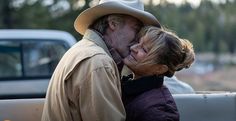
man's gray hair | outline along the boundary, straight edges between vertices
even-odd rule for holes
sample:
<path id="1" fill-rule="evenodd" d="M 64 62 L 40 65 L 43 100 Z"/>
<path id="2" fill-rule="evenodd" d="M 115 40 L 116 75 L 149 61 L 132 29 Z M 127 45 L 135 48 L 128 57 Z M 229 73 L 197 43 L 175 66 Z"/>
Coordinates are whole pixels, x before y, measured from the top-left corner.
<path id="1" fill-rule="evenodd" d="M 97 31 L 103 35 L 104 35 L 108 26 L 109 26 L 108 21 L 113 21 L 120 25 L 120 26 L 124 25 L 125 21 L 125 17 L 127 17 L 127 15 L 121 14 L 109 14 L 111 15 L 107 15 L 102 17 L 98 19 L 89 26 L 89 28 L 93 29 Z"/>

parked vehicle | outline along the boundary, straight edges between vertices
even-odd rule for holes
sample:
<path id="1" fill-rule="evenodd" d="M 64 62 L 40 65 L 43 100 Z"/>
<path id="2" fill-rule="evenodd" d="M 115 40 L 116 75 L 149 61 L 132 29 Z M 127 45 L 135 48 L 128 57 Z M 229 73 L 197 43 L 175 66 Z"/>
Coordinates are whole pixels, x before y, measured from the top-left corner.
<path id="1" fill-rule="evenodd" d="M 45 96 L 46 91 L 48 83 L 53 71 L 60 59 L 63 55 L 72 45 L 76 43 L 76 41 L 73 36 L 66 32 L 53 30 L 0 30 L 0 99 L 11 99 L 34 98 L 41 98 Z"/>
<path id="2" fill-rule="evenodd" d="M 44 103 L 44 99 L 49 80 L 55 67 L 62 56 L 72 45 L 76 43 L 75 39 L 67 32 L 51 30 L 0 30 L 0 121 L 40 121 L 41 119 L 42 111 Z M 180 113 L 180 121 L 236 121 L 236 93 L 224 92 L 218 92 L 202 93 L 198 94 L 179 94 L 173 95 Z"/>

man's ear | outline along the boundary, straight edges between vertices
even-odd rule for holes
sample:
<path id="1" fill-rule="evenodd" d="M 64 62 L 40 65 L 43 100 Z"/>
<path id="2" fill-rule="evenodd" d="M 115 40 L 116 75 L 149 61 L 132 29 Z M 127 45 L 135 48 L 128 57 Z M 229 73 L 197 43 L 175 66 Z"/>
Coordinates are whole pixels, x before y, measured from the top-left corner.
<path id="1" fill-rule="evenodd" d="M 109 27 L 111 30 L 115 30 L 117 25 L 115 21 L 112 20 L 108 22 Z"/>
<path id="2" fill-rule="evenodd" d="M 168 71 L 168 66 L 163 64 L 159 64 L 155 65 L 154 69 L 155 67 L 155 73 L 158 75 L 162 74 Z"/>
<path id="3" fill-rule="evenodd" d="M 110 17 L 108 17 L 108 23 L 109 27 L 111 30 L 115 30 L 118 25 L 116 21 L 115 21 Z"/>

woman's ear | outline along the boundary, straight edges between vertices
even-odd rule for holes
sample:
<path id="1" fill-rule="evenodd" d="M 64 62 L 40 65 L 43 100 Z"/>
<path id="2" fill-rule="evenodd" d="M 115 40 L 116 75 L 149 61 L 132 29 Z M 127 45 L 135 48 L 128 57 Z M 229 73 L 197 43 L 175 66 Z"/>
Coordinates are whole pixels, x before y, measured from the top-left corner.
<path id="1" fill-rule="evenodd" d="M 158 75 L 162 74 L 168 71 L 168 66 L 163 64 L 157 64 L 155 67 L 155 73 Z"/>

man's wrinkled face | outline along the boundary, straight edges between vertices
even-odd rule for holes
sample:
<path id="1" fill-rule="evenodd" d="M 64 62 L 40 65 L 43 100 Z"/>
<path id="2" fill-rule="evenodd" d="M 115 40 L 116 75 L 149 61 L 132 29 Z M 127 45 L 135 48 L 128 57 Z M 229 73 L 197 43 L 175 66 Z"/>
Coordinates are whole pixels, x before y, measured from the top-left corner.
<path id="1" fill-rule="evenodd" d="M 126 17 L 125 20 L 124 25 L 120 26 L 119 29 L 116 30 L 116 40 L 114 46 L 123 58 L 129 55 L 130 51 L 130 46 L 134 44 L 135 42 L 136 44 L 135 39 L 136 35 L 142 26 L 141 22 L 135 18 L 133 17 Z"/>

